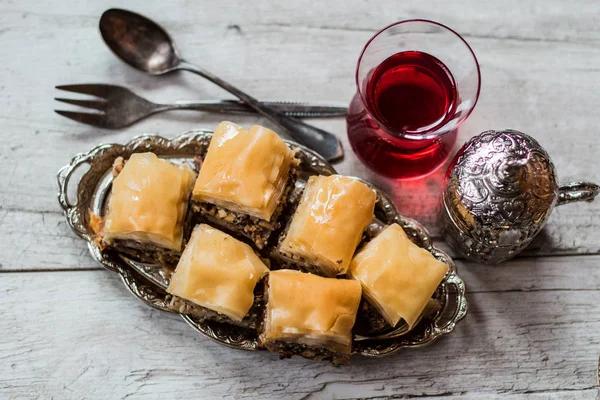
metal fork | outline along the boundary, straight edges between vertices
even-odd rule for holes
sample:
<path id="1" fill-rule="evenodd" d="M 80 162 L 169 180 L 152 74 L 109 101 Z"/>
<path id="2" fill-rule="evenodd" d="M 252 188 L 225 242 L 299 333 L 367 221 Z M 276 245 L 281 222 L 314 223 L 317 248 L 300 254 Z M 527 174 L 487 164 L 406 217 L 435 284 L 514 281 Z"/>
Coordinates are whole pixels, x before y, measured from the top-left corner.
<path id="1" fill-rule="evenodd" d="M 159 104 L 151 102 L 141 97 L 124 87 L 102 84 L 81 84 L 77 85 L 70 85 L 56 86 L 56 89 L 96 96 L 97 100 L 80 100 L 61 98 L 54 98 L 58 101 L 100 111 L 99 113 L 91 113 L 56 110 L 54 111 L 63 116 L 82 123 L 103 128 L 114 129 L 126 127 L 153 114 L 170 110 L 193 110 L 220 113 L 239 114 L 256 114 L 254 110 L 239 101 L 233 100 L 181 101 L 171 104 Z M 345 116 L 347 110 L 345 106 L 332 104 L 326 105 L 313 104 L 298 102 L 264 102 L 271 107 L 290 116 L 303 118 L 310 117 L 326 117 Z"/>

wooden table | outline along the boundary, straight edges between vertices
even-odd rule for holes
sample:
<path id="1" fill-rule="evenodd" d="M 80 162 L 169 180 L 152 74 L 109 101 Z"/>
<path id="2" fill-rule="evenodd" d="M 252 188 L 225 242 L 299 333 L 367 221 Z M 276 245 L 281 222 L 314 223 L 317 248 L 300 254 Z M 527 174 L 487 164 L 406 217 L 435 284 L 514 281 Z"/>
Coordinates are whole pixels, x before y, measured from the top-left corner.
<path id="1" fill-rule="evenodd" d="M 453 333 L 425 349 L 408 350 L 384 359 L 354 358 L 351 366 L 339 368 L 298 358 L 280 362 L 275 354 L 237 351 L 220 346 L 195 333 L 177 316 L 153 310 L 134 299 L 114 274 L 102 269 L 88 254 L 85 244 L 68 229 L 57 203 L 55 173 L 75 155 L 103 142 L 124 142 L 141 133 L 157 133 L 170 137 L 192 128 L 213 127 L 224 117 L 192 112 L 162 114 L 120 131 L 105 131 L 78 124 L 53 114 L 57 84 L 99 82 L 123 84 L 156 101 L 224 97 L 224 93 L 199 77 L 184 73 L 150 78 L 120 63 L 104 45 L 97 28 L 99 16 L 115 2 L 39 2 L 0 1 L 0 295 L 0 398 L 188 398 L 278 398 L 301 399 L 336 398 L 510 398 L 557 399 L 594 398 L 597 393 L 597 369 L 600 342 L 600 201 L 557 208 L 544 231 L 524 256 L 500 266 L 483 266 L 457 259 L 459 271 L 468 284 L 469 314 Z M 515 128 L 535 136 L 550 153 L 564 183 L 573 179 L 599 180 L 598 108 L 600 104 L 600 3 L 596 0 L 569 2 L 558 0 L 540 2 L 517 0 L 487 2 L 470 0 L 459 3 L 443 1 L 414 2 L 349 0 L 336 2 L 309 1 L 135 1 L 125 6 L 158 20 L 172 33 L 185 56 L 262 99 L 285 99 L 349 101 L 354 92 L 353 70 L 361 47 L 376 30 L 399 19 L 430 18 L 454 27 L 471 44 L 481 63 L 483 89 L 477 109 L 460 131 L 460 143 L 485 129 Z M 347 146 L 344 120 L 314 120 L 314 124 L 337 133 L 344 142 L 347 158 L 335 167 L 341 172 L 373 180 L 392 194 L 401 212 L 423 222 L 440 243 L 434 216 L 442 182 L 442 171 L 418 182 L 391 182 L 375 177 L 357 161 Z M 252 117 L 235 119 L 244 125 L 264 120 Z"/>

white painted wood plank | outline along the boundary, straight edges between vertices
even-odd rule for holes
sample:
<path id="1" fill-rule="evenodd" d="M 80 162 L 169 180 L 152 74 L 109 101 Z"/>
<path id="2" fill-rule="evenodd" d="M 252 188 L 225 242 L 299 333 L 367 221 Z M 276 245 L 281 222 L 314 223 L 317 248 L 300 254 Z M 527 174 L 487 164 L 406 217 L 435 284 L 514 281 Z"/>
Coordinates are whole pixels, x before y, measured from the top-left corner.
<path id="1" fill-rule="evenodd" d="M 467 293 L 517 291 L 544 291 L 555 290 L 559 291 L 578 290 L 600 290 L 600 256 L 579 256 L 575 257 L 553 257 L 525 258 L 513 259 L 501 265 L 492 266 L 460 261 L 457 262 L 459 274 L 467 283 Z"/>
<path id="2" fill-rule="evenodd" d="M 13 271 L 18 270 L 44 269 L 51 270 L 100 268 L 99 264 L 91 258 L 86 243 L 72 232 L 68 226 L 64 217 L 61 213 L 37 213 L 0 210 L 0 271 L 7 270 Z"/>
<path id="3" fill-rule="evenodd" d="M 521 257 L 497 266 L 483 265 L 458 259 L 456 261 L 460 276 L 466 281 L 469 293 L 511 291 L 576 290 L 600 290 L 600 256 L 577 256 L 573 257 Z M 3 222 L 7 219 L 0 214 L 0 237 L 6 238 L 0 244 L 0 271 L 39 270 L 102 269 L 90 256 L 85 243 L 69 231 L 62 215 L 53 213 L 46 214 L 22 213 L 14 217 L 19 223 L 15 225 L 8 225 Z M 6 211 L 5 215 L 12 214 Z"/>
<path id="4" fill-rule="evenodd" d="M 40 395 L 49 398 L 121 398 L 125 397 L 212 398 L 372 398 L 438 396 L 477 398 L 507 395 L 511 398 L 579 398 L 593 396 L 596 387 L 600 321 L 597 315 L 600 290 L 553 290 L 534 292 L 491 292 L 470 294 L 470 313 L 453 334 L 424 349 L 408 350 L 384 359 L 355 358 L 349 367 L 336 368 L 326 363 L 297 359 L 281 361 L 273 354 L 244 352 L 225 348 L 198 335 L 176 316 L 151 309 L 131 297 L 116 276 L 106 271 L 2 274 L 3 316 L 0 320 L 0 377 L 0 390 L 8 399 Z"/>
<path id="5" fill-rule="evenodd" d="M 89 255 L 86 243 L 72 232 L 66 223 L 64 216 L 60 212 L 42 213 L 5 210 L 0 211 L 0 270 L 52 270 L 101 268 Z M 473 280 L 490 285 L 489 290 L 539 289 L 539 285 L 555 282 L 554 277 L 559 276 L 557 282 L 575 287 L 598 288 L 597 284 L 600 280 L 600 269 L 590 263 L 579 265 L 579 260 L 586 260 L 588 256 L 578 257 L 545 257 L 541 258 L 521 257 L 498 266 L 486 266 L 468 262 L 459 258 L 455 260 L 461 273 L 469 283 Z M 539 238 L 540 246 L 534 246 L 525 253 L 538 255 L 546 253 L 548 234 L 544 234 Z M 553 246 L 550 254 L 561 251 L 580 251 L 581 248 Z M 439 238 L 433 242 L 453 256 L 457 255 Z M 599 243 L 594 237 L 580 238 L 588 242 L 591 249 Z M 496 285 L 505 283 L 509 285 L 503 288 Z M 559 285 L 550 288 L 563 288 Z"/>
<path id="6" fill-rule="evenodd" d="M 600 39 L 597 24 L 598 3 L 593 0 L 580 0 L 574 5 L 555 0 L 545 2 L 510 0 L 499 2 L 483 2 L 475 0 L 467 0 L 450 8 L 445 0 L 431 0 L 425 3 L 402 3 L 386 1 L 368 2 L 357 0 L 347 0 L 340 4 L 324 3 L 317 4 L 309 0 L 299 0 L 292 2 L 278 2 L 264 1 L 251 3 L 233 0 L 207 2 L 200 5 L 184 0 L 178 0 L 165 3 L 157 0 L 143 1 L 127 1 L 126 6 L 156 19 L 160 19 L 165 26 L 196 30 L 200 28 L 213 29 L 235 24 L 243 28 L 248 25 L 289 26 L 305 29 L 374 31 L 400 19 L 425 18 L 436 20 L 460 29 L 464 35 L 500 38 L 510 40 L 551 41 L 592 41 Z M 100 13 L 115 4 L 102 0 L 83 4 L 54 1 L 41 4 L 32 2 L 28 4 L 9 2 L 2 4 L 2 11 L 12 17 L 37 18 L 52 24 L 77 23 L 81 26 L 91 20 L 95 20 Z"/>

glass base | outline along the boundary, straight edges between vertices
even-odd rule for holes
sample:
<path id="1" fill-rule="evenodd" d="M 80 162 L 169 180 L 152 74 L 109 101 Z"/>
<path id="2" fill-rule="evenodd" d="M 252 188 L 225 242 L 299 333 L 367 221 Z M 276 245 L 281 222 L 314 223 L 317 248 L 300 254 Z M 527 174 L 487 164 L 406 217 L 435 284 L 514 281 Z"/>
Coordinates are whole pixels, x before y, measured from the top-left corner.
<path id="1" fill-rule="evenodd" d="M 353 150 L 364 164 L 380 175 L 396 179 L 412 179 L 421 177 L 432 172 L 442 165 L 449 157 L 456 141 L 458 130 L 456 129 L 438 138 L 423 140 L 409 140 L 396 137 L 382 129 L 379 125 L 370 115 L 364 106 L 358 94 L 356 94 L 350 104 L 347 116 L 347 134 Z"/>

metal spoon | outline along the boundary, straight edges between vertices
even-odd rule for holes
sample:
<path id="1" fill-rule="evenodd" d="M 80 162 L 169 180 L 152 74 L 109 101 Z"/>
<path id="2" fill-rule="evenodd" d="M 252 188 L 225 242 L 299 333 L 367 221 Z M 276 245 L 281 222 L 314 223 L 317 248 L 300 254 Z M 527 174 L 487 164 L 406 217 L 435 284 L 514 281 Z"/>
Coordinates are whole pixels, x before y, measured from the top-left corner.
<path id="1" fill-rule="evenodd" d="M 120 58 L 131 66 L 152 75 L 160 75 L 179 70 L 190 71 L 206 78 L 234 95 L 287 132 L 295 140 L 315 150 L 329 161 L 333 161 L 343 157 L 343 150 L 339 139 L 330 133 L 289 117 L 261 103 L 256 99 L 205 70 L 182 59 L 173 41 L 167 32 L 157 24 L 145 17 L 127 10 L 117 9 L 110 9 L 104 12 L 100 20 L 100 30 L 104 40 L 112 51 Z"/>

